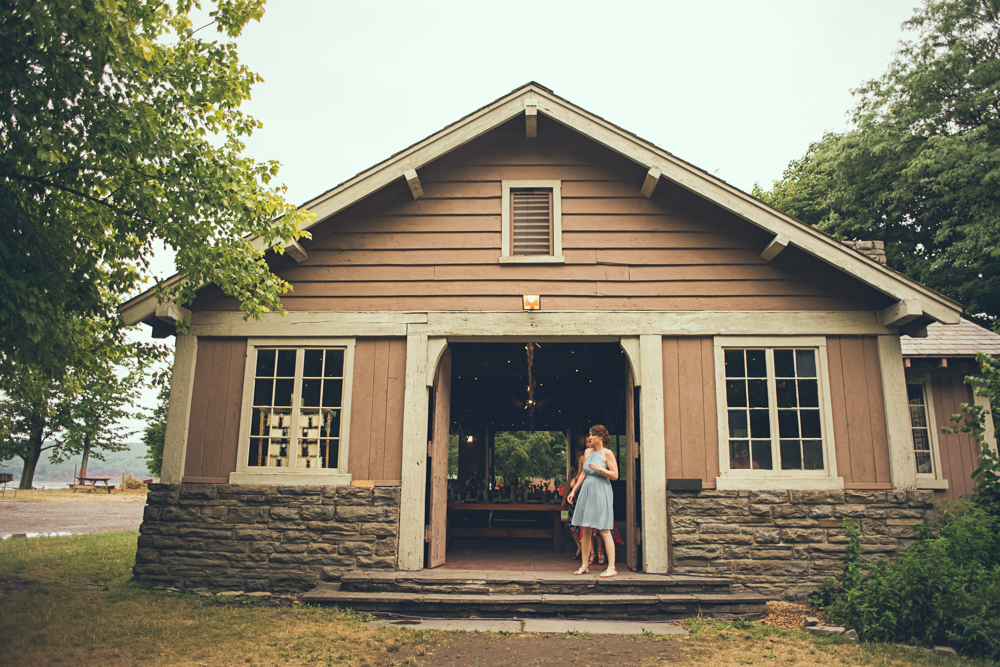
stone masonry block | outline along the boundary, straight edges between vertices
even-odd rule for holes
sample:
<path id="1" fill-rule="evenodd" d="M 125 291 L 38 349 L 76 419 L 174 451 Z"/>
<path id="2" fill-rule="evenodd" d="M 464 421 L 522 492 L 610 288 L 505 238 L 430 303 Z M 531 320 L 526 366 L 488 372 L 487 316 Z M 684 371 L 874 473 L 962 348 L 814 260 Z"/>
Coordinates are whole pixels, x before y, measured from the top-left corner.
<path id="1" fill-rule="evenodd" d="M 325 506 L 320 505 L 318 506 L 306 506 L 301 509 L 301 520 L 308 522 L 323 522 L 334 521 L 336 514 L 336 507 L 327 505 Z"/>
<path id="2" fill-rule="evenodd" d="M 737 524 L 702 524 L 699 531 L 703 534 L 739 534 L 740 532 L 741 526 Z"/>
<path id="3" fill-rule="evenodd" d="M 933 491 L 927 490 L 906 490 L 909 505 L 914 508 L 932 509 L 934 505 L 934 500 Z"/>
<path id="4" fill-rule="evenodd" d="M 676 559 L 712 559 L 721 558 L 723 554 L 723 548 L 719 545 L 699 545 L 695 546 L 675 547 L 673 552 Z"/>
<path id="5" fill-rule="evenodd" d="M 300 517 L 301 508 L 295 507 L 273 507 L 270 511 L 269 518 L 272 522 L 277 521 L 297 521 Z"/>
<path id="6" fill-rule="evenodd" d="M 778 530 L 764 529 L 759 529 L 754 532 L 754 542 L 757 544 L 776 544 L 780 542 L 780 534 Z"/>
<path id="7" fill-rule="evenodd" d="M 206 524 L 214 525 L 227 523 L 229 508 L 225 506 L 211 506 L 209 507 L 202 507 L 201 512 L 201 521 Z"/>
<path id="8" fill-rule="evenodd" d="M 389 556 L 357 556 L 357 567 L 377 569 L 393 569 L 396 565 L 396 558 Z"/>
<path id="9" fill-rule="evenodd" d="M 353 541 L 346 541 L 338 543 L 338 553 L 342 555 L 369 555 L 373 553 L 373 544 L 369 542 Z"/>
<path id="10" fill-rule="evenodd" d="M 708 512 L 732 512 L 744 514 L 748 511 L 749 505 L 748 499 L 734 498 L 683 498 L 673 497 L 668 500 L 670 514 L 702 514 Z"/>
<path id="11" fill-rule="evenodd" d="M 809 511 L 807 507 L 802 505 L 781 505 L 773 507 L 773 514 L 775 518 L 805 518 L 809 515 Z"/>
<path id="12" fill-rule="evenodd" d="M 143 514 L 143 522 L 154 522 L 159 521 L 160 508 L 157 506 L 150 506 L 148 505 L 144 507 Z"/>
<path id="13" fill-rule="evenodd" d="M 277 492 L 279 496 L 304 497 L 314 497 L 322 496 L 325 487 L 321 485 L 301 485 L 299 486 L 277 486 Z"/>
<path id="14" fill-rule="evenodd" d="M 783 528 L 790 527 L 818 527 L 818 520 L 814 519 L 804 519 L 794 518 L 792 519 L 774 519 L 774 526 Z"/>
<path id="15" fill-rule="evenodd" d="M 359 528 L 362 534 L 380 536 L 380 537 L 391 536 L 396 536 L 398 532 L 398 525 L 395 523 L 362 523 Z"/>
<path id="16" fill-rule="evenodd" d="M 238 507 L 229 507 L 228 522 L 232 524 L 247 524 L 266 523 L 268 520 L 269 509 L 258 507 L 249 507 L 242 506 Z"/>
<path id="17" fill-rule="evenodd" d="M 164 506 L 160 508 L 160 521 L 175 522 L 198 521 L 200 514 L 197 507 L 193 507 Z"/>
<path id="18" fill-rule="evenodd" d="M 752 544 L 752 536 L 741 534 L 711 534 L 707 535 L 689 534 L 681 534 L 674 537 L 673 542 L 678 545 L 733 544 Z"/>
<path id="19" fill-rule="evenodd" d="M 751 552 L 751 546 L 727 546 L 729 545 L 723 547 L 723 557 L 727 559 L 746 559 L 750 558 Z"/>
<path id="20" fill-rule="evenodd" d="M 901 505 L 907 503 L 907 491 L 900 489 L 886 491 L 886 497 L 889 504 Z"/>
<path id="21" fill-rule="evenodd" d="M 397 518 L 397 509 L 393 507 L 355 506 L 345 506 L 339 503 L 337 504 L 337 519 L 344 521 L 371 523 L 382 523 L 395 521 Z"/>
<path id="22" fill-rule="evenodd" d="M 372 504 L 373 488 L 360 487 L 340 486 L 335 489 L 335 497 L 338 505 L 347 505 L 360 506 Z"/>
<path id="23" fill-rule="evenodd" d="M 757 504 L 761 503 L 778 504 L 789 502 L 789 495 L 787 491 L 752 491 L 750 494 L 750 502 Z"/>
<path id="24" fill-rule="evenodd" d="M 882 503 L 886 502 L 886 492 L 883 490 L 845 490 L 845 502 L 855 504 L 865 504 Z"/>
<path id="25" fill-rule="evenodd" d="M 339 523 L 317 522 L 305 522 L 305 528 L 312 533 L 320 533 L 326 535 L 338 535 L 347 536 L 360 534 L 360 525 L 356 523 Z"/>
<path id="26" fill-rule="evenodd" d="M 396 540 L 394 539 L 383 539 L 375 543 L 375 555 L 386 556 L 395 556 L 397 547 Z"/>
<path id="27" fill-rule="evenodd" d="M 372 500 L 375 505 L 389 505 L 398 506 L 399 504 L 401 489 L 400 487 L 375 487 L 373 490 Z"/>
<path id="28" fill-rule="evenodd" d="M 844 502 L 844 490 L 793 490 L 789 492 L 790 496 L 790 502 L 793 504 L 840 504 Z"/>
<path id="29" fill-rule="evenodd" d="M 218 496 L 218 485 L 212 484 L 183 484 L 180 490 L 179 498 L 180 502 L 200 500 L 216 500 Z"/>
<path id="30" fill-rule="evenodd" d="M 273 532 L 265 527 L 252 526 L 236 526 L 234 529 L 234 539 L 240 540 L 251 541 L 261 540 L 276 541 L 280 538 L 280 533 Z"/>
<path id="31" fill-rule="evenodd" d="M 794 554 L 792 546 L 780 545 L 763 545 L 750 548 L 750 555 L 755 560 L 765 560 L 792 559 Z"/>
<path id="32" fill-rule="evenodd" d="M 820 542 L 825 542 L 827 537 L 825 530 L 819 529 L 810 529 L 786 528 L 781 530 L 781 538 L 783 543 Z"/>

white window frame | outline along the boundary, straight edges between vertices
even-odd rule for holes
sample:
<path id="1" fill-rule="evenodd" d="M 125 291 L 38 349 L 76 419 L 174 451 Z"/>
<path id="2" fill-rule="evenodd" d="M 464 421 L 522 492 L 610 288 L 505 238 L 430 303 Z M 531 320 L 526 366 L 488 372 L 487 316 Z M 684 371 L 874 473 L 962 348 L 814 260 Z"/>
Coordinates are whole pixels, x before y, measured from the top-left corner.
<path id="1" fill-rule="evenodd" d="M 905 375 L 905 384 L 921 384 L 924 392 L 925 407 L 929 433 L 932 462 L 934 469 L 934 473 L 916 473 L 917 488 L 922 489 L 945 490 L 949 489 L 949 482 L 942 477 L 942 471 L 940 455 L 940 445 L 938 435 L 939 428 L 934 409 L 934 402 L 932 385 L 930 375 Z M 911 421 L 911 453 L 914 457 L 915 466 L 915 452 L 912 439 L 912 419 Z M 908 390 L 907 390 L 907 405 L 909 409 Z"/>
<path id="2" fill-rule="evenodd" d="M 532 264 L 565 263 L 562 245 L 561 208 L 561 181 L 555 180 L 521 180 L 517 181 L 502 181 L 501 248 L 501 255 L 498 261 L 503 264 Z M 552 189 L 552 255 L 512 255 L 511 226 L 511 201 L 510 190 L 524 188 L 537 188 Z"/>
<path id="3" fill-rule="evenodd" d="M 230 484 L 325 485 L 329 486 L 350 485 L 352 476 L 348 472 L 351 401 L 353 377 L 355 338 L 250 338 L 248 341 L 236 471 L 230 474 Z M 322 349 L 335 348 L 344 348 L 344 359 L 341 428 L 337 468 L 298 469 L 292 466 L 285 468 L 250 466 L 248 462 L 252 407 L 256 362 L 256 352 L 258 348 Z M 295 385 L 300 388 L 302 379 L 301 354 L 297 362 Z M 298 414 L 293 395 L 294 416 Z"/>
<path id="4" fill-rule="evenodd" d="M 714 340 L 720 475 L 716 479 L 716 488 L 720 490 L 791 489 L 844 489 L 844 480 L 837 475 L 837 469 L 826 340 L 823 336 L 793 337 L 730 337 L 716 336 Z M 777 422 L 772 424 L 772 447 L 775 470 L 748 469 L 729 469 L 729 432 L 724 353 L 726 349 L 769 349 L 812 348 L 816 352 L 824 463 L 824 470 L 780 470 L 779 465 Z M 769 403 L 773 407 L 777 404 L 775 395 L 773 357 L 767 354 Z"/>

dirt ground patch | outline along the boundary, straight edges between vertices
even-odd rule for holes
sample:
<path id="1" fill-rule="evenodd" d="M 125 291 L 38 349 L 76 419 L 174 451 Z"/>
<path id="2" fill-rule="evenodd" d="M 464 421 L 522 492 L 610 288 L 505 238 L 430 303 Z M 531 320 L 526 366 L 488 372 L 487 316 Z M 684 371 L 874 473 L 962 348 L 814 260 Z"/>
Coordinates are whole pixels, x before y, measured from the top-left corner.
<path id="1" fill-rule="evenodd" d="M 0 539 L 20 534 L 31 536 L 41 534 L 85 534 L 118 531 L 136 531 L 141 524 L 145 502 L 145 495 L 126 495 L 120 500 L 75 499 L 62 501 L 7 500 L 0 503 Z"/>
<path id="2" fill-rule="evenodd" d="M 555 634 L 538 634 L 528 633 L 506 636 L 489 633 L 442 633 L 435 634 L 429 642 L 414 653 L 412 659 L 417 665 L 433 665 L 437 667 L 516 667 L 535 665 L 553 666 L 618 665 L 659 665 L 665 663 L 673 664 L 695 659 L 713 644 L 710 640 L 655 636 L 651 637 L 628 635 L 589 635 L 585 633 Z"/>

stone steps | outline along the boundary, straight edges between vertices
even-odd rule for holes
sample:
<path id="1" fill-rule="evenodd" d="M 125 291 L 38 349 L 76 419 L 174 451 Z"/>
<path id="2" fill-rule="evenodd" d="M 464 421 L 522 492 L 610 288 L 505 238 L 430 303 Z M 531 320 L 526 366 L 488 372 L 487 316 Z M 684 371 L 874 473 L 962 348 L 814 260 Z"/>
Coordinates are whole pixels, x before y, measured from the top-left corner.
<path id="1" fill-rule="evenodd" d="M 483 616 L 505 617 L 562 616 L 573 618 L 656 619 L 677 619 L 694 615 L 759 617 L 766 614 L 766 598 L 757 594 L 730 591 L 732 583 L 729 579 L 622 572 L 615 578 L 601 579 L 594 575 L 577 576 L 567 573 L 426 570 L 421 572 L 383 572 L 367 570 L 343 574 L 340 582 L 321 584 L 302 596 L 302 602 L 335 605 L 361 611 L 452 617 Z"/>
<path id="2" fill-rule="evenodd" d="M 560 616 L 569 618 L 640 619 L 680 619 L 695 615 L 712 616 L 741 616 L 747 618 L 762 617 L 766 612 L 765 597 L 756 594 L 738 593 L 708 594 L 651 594 L 645 595 L 623 594 L 479 594 L 342 591 L 334 584 L 321 584 L 301 597 L 302 602 L 332 605 L 357 611 L 460 617 L 505 617 Z"/>

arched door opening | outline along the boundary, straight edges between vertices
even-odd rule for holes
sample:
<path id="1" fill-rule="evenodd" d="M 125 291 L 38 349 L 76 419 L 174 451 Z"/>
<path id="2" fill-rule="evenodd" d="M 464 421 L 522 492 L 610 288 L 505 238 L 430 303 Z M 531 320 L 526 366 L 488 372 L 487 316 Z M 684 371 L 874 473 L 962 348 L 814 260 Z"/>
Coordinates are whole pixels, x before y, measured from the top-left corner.
<path id="1" fill-rule="evenodd" d="M 441 416 L 441 401 L 448 400 L 448 465 L 446 482 L 429 478 L 429 484 L 447 485 L 427 495 L 447 504 L 446 530 L 429 528 L 427 566 L 466 569 L 566 570 L 575 547 L 560 505 L 591 424 L 605 424 L 613 436 L 609 446 L 619 461 L 620 478 L 614 483 L 616 524 L 625 535 L 628 501 L 626 459 L 631 452 L 625 435 L 632 432 L 632 391 L 628 361 L 618 342 L 562 342 L 448 343 L 448 363 L 450 367 L 448 396 L 434 392 L 437 414 Z M 618 565 L 625 564 L 625 545 L 618 545 Z M 435 438 L 444 436 L 438 424 Z M 436 510 L 428 506 L 428 517 Z"/>

